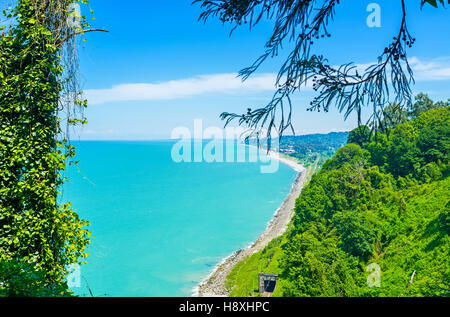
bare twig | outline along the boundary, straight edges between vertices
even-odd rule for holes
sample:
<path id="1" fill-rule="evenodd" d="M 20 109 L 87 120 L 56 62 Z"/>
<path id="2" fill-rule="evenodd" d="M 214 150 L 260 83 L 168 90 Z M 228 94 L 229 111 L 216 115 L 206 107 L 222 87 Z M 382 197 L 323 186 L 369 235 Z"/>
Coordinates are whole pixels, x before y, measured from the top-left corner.
<path id="1" fill-rule="evenodd" d="M 58 46 L 62 45 L 67 42 L 70 38 L 87 33 L 92 32 L 104 32 L 109 33 L 109 31 L 104 29 L 90 28 L 92 29 L 88 29 L 77 32 L 72 33 L 68 35 L 61 41 L 60 42 Z"/>
<path id="2" fill-rule="evenodd" d="M 410 287 L 413 282 L 414 276 L 415 278 L 416 271 L 413 271 L 413 272 L 409 281 L 407 285 L 406 292 L 401 294 L 401 297 L 403 297 L 405 293 L 408 293 Z"/>

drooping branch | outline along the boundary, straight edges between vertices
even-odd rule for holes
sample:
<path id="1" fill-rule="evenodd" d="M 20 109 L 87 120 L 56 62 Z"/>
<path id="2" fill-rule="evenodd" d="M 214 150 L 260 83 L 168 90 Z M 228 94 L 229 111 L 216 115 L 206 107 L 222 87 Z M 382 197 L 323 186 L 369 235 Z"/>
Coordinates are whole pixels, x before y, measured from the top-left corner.
<path id="1" fill-rule="evenodd" d="M 384 51 L 382 55 L 378 58 L 379 62 L 361 70 L 363 75 L 359 75 L 357 67 L 351 64 L 345 65 L 336 69 L 326 65 L 320 65 L 316 68 L 313 88 L 320 94 L 311 102 L 311 107 L 307 110 L 321 110 L 328 111 L 330 104 L 334 103 L 340 111 L 345 113 L 345 119 L 354 111 L 358 116 L 358 124 L 361 124 L 361 111 L 362 107 L 372 104 L 373 108 L 372 115 L 369 119 L 374 127 L 382 120 L 383 109 L 390 101 L 390 89 L 395 93 L 394 102 L 402 107 L 410 104 L 411 100 L 410 83 L 414 82 L 412 70 L 408 62 L 405 47 L 411 47 L 415 41 L 408 31 L 406 23 L 406 13 L 404 0 L 402 0 L 402 19 L 398 35 L 393 38 L 393 42 Z"/>
<path id="2" fill-rule="evenodd" d="M 407 59 L 406 48 L 412 46 L 415 40 L 408 31 L 406 17 L 405 0 L 400 0 L 402 9 L 402 17 L 398 33 L 393 37 L 393 41 L 378 58 L 378 62 L 365 68 L 349 63 L 338 66 L 331 66 L 326 58 L 321 55 L 313 54 L 313 47 L 316 40 L 329 38 L 328 25 L 333 20 L 339 0 L 307 1 L 285 0 L 196 0 L 204 10 L 199 18 L 203 20 L 217 16 L 224 23 L 231 23 L 235 28 L 240 25 L 249 23 L 251 27 L 258 23 L 264 15 L 268 20 L 274 20 L 273 32 L 266 44 L 266 50 L 251 66 L 240 71 L 239 75 L 245 80 L 255 73 L 268 58 L 276 57 L 286 40 L 296 44 L 280 68 L 276 82 L 277 90 L 272 100 L 264 107 L 242 114 L 222 113 L 221 118 L 228 124 L 235 120 L 240 124 L 255 128 L 265 124 L 272 127 L 276 125 L 280 133 L 292 127 L 290 95 L 311 84 L 318 94 L 311 102 L 307 110 L 328 112 L 330 107 L 334 106 L 343 113 L 345 119 L 352 113 L 357 113 L 358 124 L 362 124 L 362 108 L 372 106 L 372 114 L 369 120 L 374 129 L 382 119 L 383 107 L 390 103 L 395 103 L 402 107 L 411 103 L 411 93 L 410 84 L 414 82 L 412 70 Z M 289 103 L 288 114 L 283 107 L 283 99 Z"/>

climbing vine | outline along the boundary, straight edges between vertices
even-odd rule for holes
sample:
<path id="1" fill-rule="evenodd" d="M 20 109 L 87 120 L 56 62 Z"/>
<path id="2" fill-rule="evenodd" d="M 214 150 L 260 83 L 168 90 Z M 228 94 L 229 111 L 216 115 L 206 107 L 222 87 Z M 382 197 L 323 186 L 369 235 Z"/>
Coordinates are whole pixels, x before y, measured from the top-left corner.
<path id="1" fill-rule="evenodd" d="M 77 75 L 78 66 L 77 55 L 77 35 L 90 31 L 86 18 L 81 17 L 78 23 L 68 23 L 72 17 L 74 5 L 87 5 L 87 1 L 65 0 L 17 0 L 15 5 L 4 10 L 3 15 L 7 22 L 3 22 L 0 39 L 0 273 L 0 295 L 57 295 L 70 294 L 64 281 L 70 264 L 81 263 L 86 256 L 86 248 L 89 242 L 88 222 L 79 218 L 69 203 L 60 203 L 58 198 L 60 189 L 65 180 L 64 171 L 68 165 L 75 164 L 75 149 L 70 143 L 68 136 L 69 127 L 86 122 L 82 113 L 87 101 L 82 100 Z"/>

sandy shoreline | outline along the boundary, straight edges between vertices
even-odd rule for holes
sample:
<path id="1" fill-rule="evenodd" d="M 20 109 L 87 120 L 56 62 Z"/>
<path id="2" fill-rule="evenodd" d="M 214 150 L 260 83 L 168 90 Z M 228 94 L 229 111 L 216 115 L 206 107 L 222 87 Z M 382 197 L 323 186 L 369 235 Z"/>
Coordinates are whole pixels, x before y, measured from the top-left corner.
<path id="1" fill-rule="evenodd" d="M 245 249 L 238 250 L 226 258 L 219 264 L 215 268 L 209 276 L 199 284 L 194 293 L 194 296 L 206 297 L 211 296 L 228 296 L 229 294 L 225 287 L 226 276 L 229 274 L 234 266 L 246 257 L 261 250 L 272 240 L 285 232 L 292 217 L 296 199 L 300 194 L 306 178 L 306 170 L 298 162 L 293 159 L 286 158 L 274 153 L 270 153 L 269 156 L 289 166 L 298 172 L 293 184 L 290 192 L 282 204 L 276 212 L 263 233 L 258 238 L 255 242 Z"/>

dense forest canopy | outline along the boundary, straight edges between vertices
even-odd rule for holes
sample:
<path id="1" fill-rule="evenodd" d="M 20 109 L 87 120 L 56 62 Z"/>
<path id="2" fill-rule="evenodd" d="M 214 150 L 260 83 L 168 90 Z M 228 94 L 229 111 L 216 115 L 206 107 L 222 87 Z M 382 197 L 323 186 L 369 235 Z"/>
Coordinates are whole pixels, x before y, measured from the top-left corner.
<path id="1" fill-rule="evenodd" d="M 333 156 L 337 149 L 346 144 L 348 136 L 348 132 L 332 132 L 328 134 L 315 134 L 296 136 L 282 136 L 280 143 L 280 152 L 296 158 L 300 161 L 303 166 L 307 167 L 316 162 L 320 165 L 327 159 Z"/>
<path id="2" fill-rule="evenodd" d="M 431 110 L 412 121 L 398 125 L 391 132 L 389 139 L 384 135 L 368 143 L 365 149 L 355 144 L 350 144 L 340 149 L 333 158 L 325 163 L 322 170 L 316 175 L 297 201 L 292 236 L 286 247 L 283 274 L 289 282 L 286 292 L 289 296 L 306 295 L 317 296 L 326 294 L 336 296 L 380 295 L 399 296 L 403 294 L 425 296 L 450 294 L 450 265 L 449 261 L 450 239 L 450 185 L 449 181 L 450 139 L 450 107 L 441 109 Z M 383 273 L 383 281 L 380 288 L 366 288 L 361 264 L 378 263 Z M 406 285 L 413 272 L 416 272 L 414 283 L 406 290 Z"/>
<path id="3" fill-rule="evenodd" d="M 386 134 L 373 135 L 361 146 L 352 142 L 339 149 L 334 157 L 326 162 L 320 171 L 314 175 L 296 202 L 295 215 L 288 233 L 272 242 L 268 247 L 237 266 L 228 278 L 231 294 L 237 296 L 247 296 L 252 294 L 251 284 L 258 271 L 280 274 L 279 285 L 275 295 L 281 296 L 450 296 L 450 107 L 443 102 L 440 106 L 420 114 L 413 120 L 398 124 Z M 379 270 L 380 284 L 374 286 L 368 282 L 375 269 Z"/>

